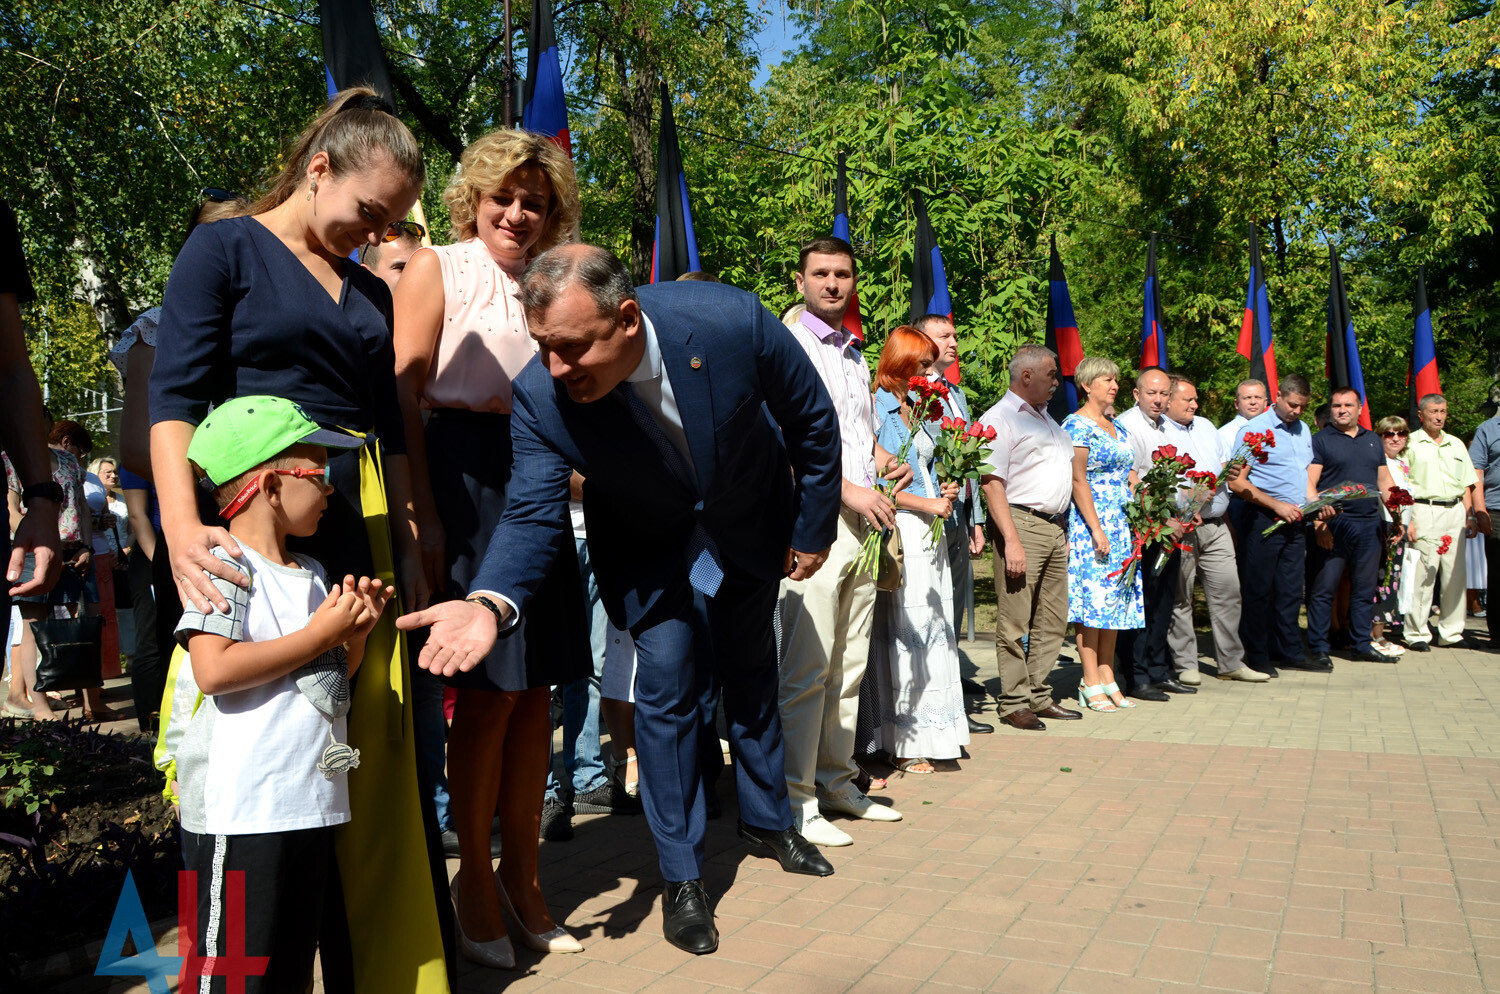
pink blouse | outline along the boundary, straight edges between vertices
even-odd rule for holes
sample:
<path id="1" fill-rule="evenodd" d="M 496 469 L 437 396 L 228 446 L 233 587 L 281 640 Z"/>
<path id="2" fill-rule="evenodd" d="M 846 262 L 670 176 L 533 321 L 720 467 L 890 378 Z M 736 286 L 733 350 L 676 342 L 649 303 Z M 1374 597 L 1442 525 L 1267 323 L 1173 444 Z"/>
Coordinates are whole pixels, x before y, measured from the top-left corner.
<path id="1" fill-rule="evenodd" d="M 496 264 L 481 241 L 472 239 L 455 244 L 433 248 L 440 262 L 444 295 L 444 315 L 424 392 L 425 408 L 456 408 L 487 412 L 510 413 L 512 398 L 511 383 L 538 350 L 528 333 L 525 316 L 517 297 L 519 282 Z"/>

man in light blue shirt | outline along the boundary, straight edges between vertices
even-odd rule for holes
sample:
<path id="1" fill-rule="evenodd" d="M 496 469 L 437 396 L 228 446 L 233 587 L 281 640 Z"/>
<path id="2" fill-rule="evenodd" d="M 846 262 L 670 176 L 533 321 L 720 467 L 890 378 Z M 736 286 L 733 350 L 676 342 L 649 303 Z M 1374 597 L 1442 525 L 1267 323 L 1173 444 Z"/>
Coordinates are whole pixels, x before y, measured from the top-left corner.
<path id="1" fill-rule="evenodd" d="M 1239 571 L 1243 600 L 1240 633 L 1249 666 L 1276 677 L 1276 666 L 1330 673 L 1332 666 L 1306 657 L 1298 620 L 1302 603 L 1306 553 L 1306 538 L 1300 505 L 1310 500 L 1308 470 L 1313 458 L 1311 429 L 1299 419 L 1310 401 L 1310 387 L 1306 378 L 1295 373 L 1280 378 L 1276 401 L 1269 409 L 1248 421 L 1237 435 L 1236 448 L 1248 434 L 1271 432 L 1273 445 L 1265 449 L 1265 463 L 1254 460 L 1229 483 L 1231 491 L 1246 503 L 1239 555 Z M 1279 521 L 1285 523 L 1269 535 L 1263 533 Z"/>
<path id="2" fill-rule="evenodd" d="M 1483 493 L 1482 499 L 1475 495 L 1475 513 L 1479 530 L 1485 534 L 1485 548 L 1488 567 L 1486 608 L 1491 644 L 1495 645 L 1500 632 L 1500 604 L 1496 592 L 1500 585 L 1500 542 L 1492 527 L 1492 517 L 1500 512 L 1500 416 L 1485 420 L 1475 431 L 1469 451 L 1470 457 L 1476 471 L 1478 485 Z M 1489 606 L 1495 606 L 1497 611 L 1488 611 Z"/>

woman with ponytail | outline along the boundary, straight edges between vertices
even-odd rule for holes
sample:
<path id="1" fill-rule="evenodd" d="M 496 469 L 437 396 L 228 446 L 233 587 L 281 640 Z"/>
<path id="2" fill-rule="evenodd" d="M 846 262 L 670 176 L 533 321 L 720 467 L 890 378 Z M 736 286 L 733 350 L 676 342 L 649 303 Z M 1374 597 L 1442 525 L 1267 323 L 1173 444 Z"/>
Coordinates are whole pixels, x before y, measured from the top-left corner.
<path id="1" fill-rule="evenodd" d="M 333 576 L 379 576 L 397 582 L 407 610 L 426 603 L 395 380 L 391 294 L 385 283 L 349 258 L 362 245 L 379 243 L 392 223 L 405 218 L 420 193 L 425 173 L 418 143 L 387 102 L 365 87 L 338 93 L 296 140 L 271 188 L 244 215 L 197 227 L 188 238 L 168 281 L 157 332 L 157 351 L 150 382 L 151 460 L 172 576 L 183 602 L 205 613 L 229 608 L 212 578 L 248 586 L 249 580 L 210 553 L 218 545 L 236 557 L 241 550 L 224 526 L 200 518 L 187 446 L 211 407 L 237 396 L 268 394 L 294 401 L 321 426 L 363 434 L 364 448 L 329 453 L 327 482 L 333 489 L 316 535 L 293 542 L 294 551 L 313 556 Z M 444 960 L 415 774 L 409 672 L 389 609 L 369 638 L 349 717 L 349 745 L 361 750 L 360 766 L 348 777 L 352 820 L 337 831 L 339 877 L 327 891 L 330 924 L 347 912 L 348 948 L 326 933 L 321 960 L 333 990 L 351 969 L 354 989 L 366 991 L 447 991 Z"/>

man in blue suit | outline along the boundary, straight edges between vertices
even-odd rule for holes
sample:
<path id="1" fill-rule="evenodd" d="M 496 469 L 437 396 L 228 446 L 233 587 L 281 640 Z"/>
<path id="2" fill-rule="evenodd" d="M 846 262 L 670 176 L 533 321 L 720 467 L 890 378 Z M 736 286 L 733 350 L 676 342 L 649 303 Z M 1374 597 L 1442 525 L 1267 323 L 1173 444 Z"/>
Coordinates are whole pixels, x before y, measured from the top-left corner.
<path id="1" fill-rule="evenodd" d="M 512 482 L 506 509 L 466 601 L 451 601 L 399 619 L 402 630 L 433 626 L 418 664 L 445 675 L 478 666 L 497 639 L 525 617 L 527 603 L 568 538 L 568 482 L 574 469 L 581 474 L 589 546 L 603 603 L 613 623 L 630 631 L 637 647 L 636 726 L 643 800 L 666 883 L 664 932 L 668 941 L 692 953 L 713 952 L 719 940 L 700 878 L 706 808 L 698 761 L 698 695 L 711 665 L 720 682 L 737 768 L 741 836 L 753 854 L 777 857 L 788 872 L 832 874 L 828 861 L 794 829 L 785 783 L 772 619 L 780 578 L 804 579 L 819 569 L 835 536 L 841 485 L 839 428 L 830 399 L 808 359 L 779 321 L 751 293 L 711 283 L 665 283 L 634 289 L 620 260 L 596 246 L 564 245 L 538 256 L 525 273 L 520 296 L 539 355 L 514 382 Z"/>

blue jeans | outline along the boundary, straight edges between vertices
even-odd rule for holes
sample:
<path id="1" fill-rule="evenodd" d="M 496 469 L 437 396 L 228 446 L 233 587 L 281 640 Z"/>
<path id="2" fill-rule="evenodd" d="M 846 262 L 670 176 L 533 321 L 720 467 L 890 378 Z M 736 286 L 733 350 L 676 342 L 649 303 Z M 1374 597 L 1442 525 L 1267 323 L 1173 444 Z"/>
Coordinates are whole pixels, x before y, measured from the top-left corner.
<path id="1" fill-rule="evenodd" d="M 447 728 L 443 705 L 444 684 L 425 669 L 412 665 L 413 732 L 416 744 L 417 772 L 420 792 L 432 796 L 439 832 L 445 832 L 454 829 L 449 807 L 449 795 L 445 769 L 445 752 Z"/>
<path id="2" fill-rule="evenodd" d="M 586 541 L 575 537 L 575 545 L 584 586 L 585 603 L 590 621 L 590 641 L 593 660 L 593 675 L 561 686 L 563 713 L 563 765 L 571 781 L 570 794 L 583 794 L 598 788 L 607 782 L 602 752 L 600 728 L 600 683 L 605 651 L 607 617 L 601 603 L 596 580 L 590 563 Z M 546 797 L 558 800 L 565 790 L 553 770 L 549 770 Z"/>

